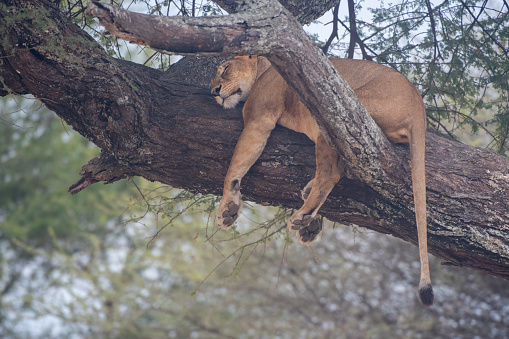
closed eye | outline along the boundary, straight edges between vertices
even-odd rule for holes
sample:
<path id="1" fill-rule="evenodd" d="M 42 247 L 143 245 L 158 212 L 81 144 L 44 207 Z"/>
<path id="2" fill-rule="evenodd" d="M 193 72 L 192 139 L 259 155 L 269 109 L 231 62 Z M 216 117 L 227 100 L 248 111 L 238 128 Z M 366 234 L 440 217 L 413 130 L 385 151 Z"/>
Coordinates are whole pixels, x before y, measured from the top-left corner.
<path id="1" fill-rule="evenodd" d="M 229 65 L 227 65 L 224 70 L 223 69 L 222 76 L 224 76 L 225 75 L 229 67 Z"/>

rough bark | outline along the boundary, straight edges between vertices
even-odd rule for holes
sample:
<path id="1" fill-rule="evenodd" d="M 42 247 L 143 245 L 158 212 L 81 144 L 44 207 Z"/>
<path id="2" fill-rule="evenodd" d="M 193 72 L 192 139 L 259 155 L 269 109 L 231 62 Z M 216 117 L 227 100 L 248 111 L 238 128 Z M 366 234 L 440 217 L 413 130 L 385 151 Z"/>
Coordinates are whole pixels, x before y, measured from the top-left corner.
<path id="1" fill-rule="evenodd" d="M 380 161 L 382 154 L 386 161 L 396 161 L 390 143 L 359 102 L 347 83 L 340 77 L 320 49 L 315 46 L 292 15 L 276 1 L 266 0 L 258 0 L 238 13 L 224 17 L 208 17 L 198 18 L 154 16 L 130 12 L 103 3 L 90 3 L 86 14 L 98 18 L 101 24 L 112 34 L 137 44 L 147 45 L 169 53 L 219 55 L 238 55 L 253 54 L 266 56 L 278 70 L 288 84 L 296 90 L 317 121 L 329 143 L 335 146 L 346 161 L 347 175 L 372 184 L 375 189 L 386 190 L 376 187 L 376 182 L 386 176 L 400 177 L 403 173 L 392 173 L 393 169 L 384 167 Z"/>
<path id="2" fill-rule="evenodd" d="M 340 2 L 340 0 L 327 0 L 317 1 L 295 0 L 281 0 L 280 3 L 302 24 L 308 24 L 317 19 Z M 235 13 L 242 9 L 242 4 L 237 0 L 216 0 L 215 2 L 222 8 L 229 13 Z"/>
<path id="3" fill-rule="evenodd" d="M 17 0 L 14 7 L 0 7 L 0 30 L 2 37 L 0 75 L 5 83 L 1 93 L 32 93 L 76 130 L 101 148 L 103 153 L 83 168 L 83 179 L 71 188 L 74 193 L 97 181 L 111 182 L 126 176 L 139 176 L 196 192 L 220 194 L 223 180 L 236 140 L 242 129 L 241 109 L 224 110 L 213 102 L 208 89 L 182 80 L 182 68 L 174 67 L 162 80 L 161 73 L 141 66 L 112 59 L 84 32 L 69 22 L 46 0 L 36 2 Z M 430 252 L 454 265 L 471 267 L 509 280 L 509 216 L 506 198 L 509 192 L 509 160 L 492 152 L 468 146 L 432 133 L 427 133 L 427 170 L 429 246 Z M 375 182 L 364 181 L 362 177 L 343 178 L 333 191 L 321 212 L 330 220 L 360 225 L 416 243 L 416 235 L 410 179 L 408 147 L 389 145 L 392 156 L 388 161 L 380 151 L 373 154 L 359 151 L 377 159 L 385 173 L 398 173 L 402 175 L 379 176 Z M 314 170 L 314 146 L 305 136 L 278 127 L 273 133 L 262 156 L 243 181 L 243 193 L 246 200 L 293 208 L 301 204 L 298 192 L 312 177 Z M 215 63 L 210 61 L 210 77 L 214 72 Z M 333 140 L 342 136 L 332 135 Z M 190 71 L 184 77 L 189 80 Z"/>

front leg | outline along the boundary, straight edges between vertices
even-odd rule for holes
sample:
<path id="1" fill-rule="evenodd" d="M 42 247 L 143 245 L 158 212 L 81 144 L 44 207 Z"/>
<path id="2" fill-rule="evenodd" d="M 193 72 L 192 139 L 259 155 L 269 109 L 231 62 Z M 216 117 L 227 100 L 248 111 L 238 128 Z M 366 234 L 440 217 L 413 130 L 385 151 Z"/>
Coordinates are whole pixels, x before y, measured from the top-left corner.
<path id="1" fill-rule="evenodd" d="M 230 227 L 234 223 L 238 216 L 242 203 L 240 189 L 241 181 L 243 177 L 259 157 L 264 149 L 268 138 L 276 123 L 273 119 L 258 119 L 260 120 L 251 121 L 245 125 L 244 129 L 238 141 L 224 182 L 223 197 L 220 205 L 216 213 L 216 222 L 218 226 L 223 229 Z"/>

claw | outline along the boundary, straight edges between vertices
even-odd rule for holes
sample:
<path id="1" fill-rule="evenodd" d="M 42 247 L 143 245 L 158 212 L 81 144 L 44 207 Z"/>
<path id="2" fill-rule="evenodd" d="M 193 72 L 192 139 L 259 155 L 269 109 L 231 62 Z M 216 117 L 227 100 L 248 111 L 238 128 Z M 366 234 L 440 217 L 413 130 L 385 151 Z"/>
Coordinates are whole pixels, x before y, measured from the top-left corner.
<path id="1" fill-rule="evenodd" d="M 228 208 L 232 213 L 236 214 L 238 211 L 240 207 L 241 206 L 236 204 L 232 201 L 228 204 Z"/>

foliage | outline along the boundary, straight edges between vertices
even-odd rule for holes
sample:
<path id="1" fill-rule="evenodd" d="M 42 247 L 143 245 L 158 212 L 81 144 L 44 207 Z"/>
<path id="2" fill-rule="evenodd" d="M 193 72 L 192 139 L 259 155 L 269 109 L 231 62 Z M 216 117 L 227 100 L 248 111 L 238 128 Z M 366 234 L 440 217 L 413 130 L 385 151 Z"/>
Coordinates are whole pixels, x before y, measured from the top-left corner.
<path id="1" fill-rule="evenodd" d="M 2 113 L 0 117 L 0 282 L 1 299 L 0 326 L 9 309 L 7 300 L 20 289 L 25 289 L 25 295 L 30 299 L 30 289 L 22 287 L 30 281 L 49 278 L 54 269 L 51 263 L 38 255 L 39 251 L 45 250 L 51 252 L 57 249 L 63 253 L 73 253 L 80 250 L 85 250 L 91 245 L 80 238 L 80 232 L 92 233 L 99 237 L 104 236 L 108 228 L 121 220 L 121 214 L 133 189 L 124 183 L 118 183 L 107 187 L 94 187 L 89 195 L 70 196 L 66 193 L 68 185 L 77 180 L 79 167 L 99 152 L 97 148 L 77 134 L 65 127 L 61 121 L 33 98 L 9 97 L 2 101 Z M 20 304 L 21 309 L 27 305 Z"/>
<path id="2" fill-rule="evenodd" d="M 97 232 L 97 224 L 103 224 L 107 221 L 118 216 L 126 204 L 121 197 L 129 190 L 123 183 L 113 185 L 109 191 L 97 186 L 90 195 L 67 196 L 61 192 L 66 192 L 69 184 L 79 179 L 76 166 L 85 163 L 98 152 L 97 148 L 77 134 L 65 127 L 61 121 L 39 103 L 31 99 L 24 99 L 20 97 L 14 97 L 3 103 L 5 111 L 13 113 L 1 116 L 0 131 L 0 151 L 1 156 L 0 185 L 0 218 L 2 222 L 2 230 L 1 239 L 16 239 L 29 242 L 36 241 L 30 245 L 42 246 L 48 239 L 48 231 L 50 227 L 58 238 L 72 237 L 77 230 Z"/>
<path id="3" fill-rule="evenodd" d="M 368 57 L 394 68 L 403 73 L 419 87 L 427 104 L 427 110 L 429 126 L 447 133 L 452 136 L 474 142 L 465 132 L 476 134 L 481 130 L 484 141 L 475 145 L 491 147 L 501 154 L 507 154 L 509 131 L 509 108 L 507 100 L 509 93 L 508 75 L 509 71 L 509 7 L 506 1 L 481 2 L 458 0 L 449 0 L 434 4 L 428 0 L 404 0 L 396 3 L 383 2 L 375 7 L 369 8 L 370 16 L 357 14 L 356 26 L 346 26 L 347 19 L 336 18 L 350 35 L 357 34 L 361 40 L 354 43 L 363 53 L 364 57 Z M 345 57 L 347 51 L 339 44 L 331 51 Z M 362 9 L 358 4 L 356 8 L 357 13 Z M 353 47 L 351 42 L 348 49 Z"/>

